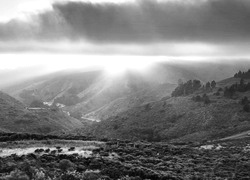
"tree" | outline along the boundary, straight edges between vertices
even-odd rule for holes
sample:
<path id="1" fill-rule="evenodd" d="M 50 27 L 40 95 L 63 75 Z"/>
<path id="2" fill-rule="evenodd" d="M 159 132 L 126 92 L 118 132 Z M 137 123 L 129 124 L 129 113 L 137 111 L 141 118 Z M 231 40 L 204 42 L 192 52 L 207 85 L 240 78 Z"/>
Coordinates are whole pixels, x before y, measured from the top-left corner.
<path id="1" fill-rule="evenodd" d="M 210 82 L 207 82 L 205 87 L 207 88 L 205 89 L 210 89 L 211 87 L 211 86 Z"/>
<path id="2" fill-rule="evenodd" d="M 205 93 L 203 96 L 203 100 L 205 104 L 209 104 L 211 102 L 209 98 Z"/>
<path id="3" fill-rule="evenodd" d="M 248 98 L 246 96 L 241 100 L 241 104 L 244 105 L 248 104 L 249 102 Z"/>
<path id="4" fill-rule="evenodd" d="M 213 90 L 216 86 L 216 82 L 214 80 L 211 82 L 211 86 Z"/>
<path id="5" fill-rule="evenodd" d="M 246 112 L 250 112 L 250 107 L 248 103 L 243 106 L 243 110 Z"/>
<path id="6" fill-rule="evenodd" d="M 250 77 L 250 68 L 248 71 L 244 72 L 240 71 L 233 76 L 236 78 L 245 78 L 249 79 Z"/>
<path id="7" fill-rule="evenodd" d="M 193 80 L 193 89 L 195 90 L 199 90 L 197 89 L 201 88 L 201 82 L 198 80 Z"/>
<path id="8" fill-rule="evenodd" d="M 240 86 L 244 86 L 245 82 L 243 78 L 241 78 L 240 81 Z"/>
<path id="9" fill-rule="evenodd" d="M 238 73 L 238 77 L 241 77 L 242 76 L 242 72 L 240 70 Z"/>
<path id="10" fill-rule="evenodd" d="M 246 90 L 249 91 L 250 89 L 250 84 L 249 82 L 246 86 Z"/>
<path id="11" fill-rule="evenodd" d="M 185 85 L 185 94 L 183 95 L 187 95 L 193 93 L 193 84 L 192 80 L 189 80 Z"/>
<path id="12" fill-rule="evenodd" d="M 245 82 L 243 78 L 241 78 L 239 86 L 237 89 L 237 90 L 241 92 L 245 92 L 246 91 L 246 87 Z"/>

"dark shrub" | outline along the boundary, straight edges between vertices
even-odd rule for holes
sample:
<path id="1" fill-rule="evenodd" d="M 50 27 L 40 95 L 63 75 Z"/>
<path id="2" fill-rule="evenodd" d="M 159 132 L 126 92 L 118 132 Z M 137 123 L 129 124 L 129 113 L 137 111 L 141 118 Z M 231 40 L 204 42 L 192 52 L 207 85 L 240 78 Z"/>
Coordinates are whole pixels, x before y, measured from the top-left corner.
<path id="1" fill-rule="evenodd" d="M 219 92 L 223 91 L 223 89 L 221 88 L 219 88 L 218 91 Z"/>
<path id="2" fill-rule="evenodd" d="M 250 112 L 250 108 L 249 104 L 245 104 L 243 107 L 243 110 L 246 112 Z"/>
<path id="3" fill-rule="evenodd" d="M 216 96 L 220 96 L 220 92 L 218 90 L 214 95 Z"/>
<path id="4" fill-rule="evenodd" d="M 145 111 L 149 111 L 151 108 L 150 104 L 149 103 L 144 106 L 145 110 Z"/>
<path id="5" fill-rule="evenodd" d="M 81 179 L 76 177 L 72 174 L 64 174 L 61 176 L 61 180 L 79 180 Z"/>
<path id="6" fill-rule="evenodd" d="M 106 168 L 104 169 L 103 169 L 101 173 L 109 176 L 110 178 L 115 179 L 120 179 L 118 178 L 122 175 L 120 170 L 115 168 Z"/>
<path id="7" fill-rule="evenodd" d="M 16 171 L 12 171 L 9 176 L 8 176 L 4 179 L 9 180 L 29 180 L 30 178 L 23 172 L 19 170 L 14 170 Z"/>
<path id="8" fill-rule="evenodd" d="M 66 171 L 71 168 L 74 168 L 75 166 L 75 164 L 70 161 L 66 159 L 64 159 L 59 162 L 59 167 L 62 171 Z"/>
<path id="9" fill-rule="evenodd" d="M 203 100 L 205 104 L 207 104 L 211 103 L 210 99 L 209 98 L 205 93 L 203 96 Z"/>
<path id="10" fill-rule="evenodd" d="M 196 95 L 198 96 L 194 96 L 192 99 L 193 101 L 198 102 L 202 101 L 202 99 L 200 95 Z"/>
<path id="11" fill-rule="evenodd" d="M 85 172 L 84 175 L 83 180 L 96 180 L 100 178 L 100 174 L 95 172 L 90 172 L 92 171 L 88 172 Z"/>
<path id="12" fill-rule="evenodd" d="M 249 102 L 248 98 L 246 96 L 241 100 L 241 104 L 244 105 L 248 104 Z"/>

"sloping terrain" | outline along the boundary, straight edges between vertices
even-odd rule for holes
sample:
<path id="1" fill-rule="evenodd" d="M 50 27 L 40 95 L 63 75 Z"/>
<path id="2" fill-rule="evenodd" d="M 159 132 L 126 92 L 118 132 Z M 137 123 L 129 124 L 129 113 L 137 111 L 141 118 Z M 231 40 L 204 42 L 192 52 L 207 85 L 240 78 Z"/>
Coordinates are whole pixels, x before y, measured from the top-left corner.
<path id="1" fill-rule="evenodd" d="M 40 109 L 38 108 L 30 109 L 26 107 L 21 103 L 15 99 L 4 93 L 0 92 L 0 127 L 1 127 L 0 131 L 7 132 L 19 132 L 42 133 L 49 133 L 54 132 L 69 131 L 82 126 L 82 123 L 78 120 L 70 117 L 65 113 L 58 109 L 52 109 L 48 108 Z"/>
<path id="2" fill-rule="evenodd" d="M 64 106 L 63 110 L 69 112 L 71 116 L 79 119 L 84 118 L 91 118 L 99 120 L 103 120 L 134 107 L 139 106 L 145 103 L 153 101 L 159 101 L 161 98 L 169 96 L 176 85 L 178 79 L 182 79 L 184 81 L 191 79 L 199 79 L 203 82 L 214 80 L 222 79 L 230 73 L 232 73 L 235 67 L 227 64 L 213 63 L 195 64 L 175 63 L 170 61 L 165 63 L 156 63 L 144 72 L 134 72 L 130 71 L 121 75 L 113 76 L 108 75 L 104 70 L 88 71 L 64 71 L 53 74 L 40 77 L 28 82 L 3 89 L 9 94 L 29 106 L 34 100 L 39 100 L 50 104 L 54 103 L 58 103 Z M 240 62 L 238 66 L 243 65 Z"/>
<path id="3" fill-rule="evenodd" d="M 91 86 L 85 91 L 78 95 L 86 100 L 71 107 L 65 109 L 72 114 L 81 112 L 81 117 L 88 118 L 92 118 L 96 119 L 101 120 L 105 119 L 120 112 L 126 111 L 128 109 L 142 104 L 147 102 L 160 100 L 162 98 L 166 96 L 170 96 L 171 91 L 177 86 L 173 84 L 163 84 L 152 82 L 152 80 L 149 80 L 142 75 L 128 72 L 128 73 L 118 77 L 111 79 L 113 80 L 107 79 L 97 82 Z"/>
<path id="4" fill-rule="evenodd" d="M 163 84 L 161 85 L 157 85 L 157 86 L 146 89 L 144 89 L 133 94 L 119 98 L 104 106 L 97 110 L 85 115 L 84 117 L 99 119 L 104 120 L 108 118 L 116 115 L 133 107 L 136 107 L 146 103 L 151 102 L 158 101 L 164 98 L 170 98 L 168 97 L 176 86 L 177 85 L 171 84 Z"/>
<path id="5" fill-rule="evenodd" d="M 4 89 L 9 94 L 27 105 L 31 103 L 35 100 L 40 100 L 44 102 L 52 102 L 59 97 L 58 101 L 63 104 L 69 102 L 70 100 L 76 102 L 71 102 L 71 104 L 76 104 L 78 99 L 76 95 L 84 90 L 98 78 L 101 72 L 99 71 L 84 72 L 80 72 L 64 71 L 66 72 L 61 72 L 49 75 L 32 80 L 19 85 Z"/>
<path id="6" fill-rule="evenodd" d="M 149 101 L 156 101 L 166 96 L 170 96 L 171 91 L 177 86 L 173 84 L 167 83 L 169 78 L 163 71 L 156 76 L 156 71 L 160 70 L 157 68 L 154 72 L 142 73 L 130 71 L 115 77 L 110 76 L 102 71 L 78 72 L 80 71 L 75 72 L 71 71 L 67 72 L 62 72 L 49 77 L 37 79 L 23 85 L 5 89 L 8 93 L 22 102 L 27 105 L 30 105 L 34 100 L 38 100 L 52 104 L 52 103 L 57 104 L 58 103 L 64 106 L 63 110 L 71 113 L 71 116 L 80 119 L 82 117 L 87 118 L 89 117 L 99 119 L 104 119 L 134 106 L 137 106 Z"/>
<path id="7" fill-rule="evenodd" d="M 123 112 L 119 113 L 115 116 L 111 117 L 106 120 L 91 127 L 88 132 L 85 128 L 85 132 L 101 137 L 129 139 L 143 139 L 151 141 L 163 141 L 176 139 L 186 141 L 199 141 L 209 139 L 215 139 L 224 137 L 248 130 L 250 129 L 250 118 L 249 113 L 243 111 L 242 105 L 240 104 L 240 100 L 245 96 L 250 97 L 250 92 L 241 93 L 237 92 L 236 97 L 238 98 L 231 99 L 224 97 L 222 92 L 218 95 L 214 95 L 218 88 L 214 90 L 206 93 L 211 101 L 208 105 L 203 102 L 196 102 L 192 100 L 193 95 L 178 97 L 173 97 L 168 99 L 149 103 L 141 106 L 135 107 Z M 230 80 L 234 82 L 238 80 L 232 79 Z M 228 85 L 233 83 L 227 82 Z M 203 93 L 199 92 L 201 96 Z M 224 87 L 221 84 L 220 87 Z"/>

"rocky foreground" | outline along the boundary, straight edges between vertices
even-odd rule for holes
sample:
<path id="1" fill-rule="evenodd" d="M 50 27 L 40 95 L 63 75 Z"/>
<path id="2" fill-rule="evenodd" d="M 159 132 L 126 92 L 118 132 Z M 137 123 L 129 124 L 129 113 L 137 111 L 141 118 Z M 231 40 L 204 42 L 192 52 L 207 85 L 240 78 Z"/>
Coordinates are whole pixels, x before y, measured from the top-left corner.
<path id="1" fill-rule="evenodd" d="M 138 142 L 120 141 L 116 140 L 108 141 L 103 145 L 95 148 L 90 156 L 83 156 L 77 153 L 71 154 L 62 154 L 62 147 L 55 147 L 56 150 L 48 149 L 37 149 L 32 153 L 19 156 L 14 154 L 0 158 L 0 180 L 24 180 L 28 179 L 43 180 L 51 179 L 62 180 L 107 180 L 112 179 L 133 180 L 150 179 L 155 180 L 180 179 L 217 179 L 230 179 L 245 180 L 250 179 L 250 140 L 245 139 L 227 142 L 214 143 L 209 145 L 195 144 L 178 144 L 154 143 Z M 76 147 L 69 147 L 67 151 L 74 151 Z"/>

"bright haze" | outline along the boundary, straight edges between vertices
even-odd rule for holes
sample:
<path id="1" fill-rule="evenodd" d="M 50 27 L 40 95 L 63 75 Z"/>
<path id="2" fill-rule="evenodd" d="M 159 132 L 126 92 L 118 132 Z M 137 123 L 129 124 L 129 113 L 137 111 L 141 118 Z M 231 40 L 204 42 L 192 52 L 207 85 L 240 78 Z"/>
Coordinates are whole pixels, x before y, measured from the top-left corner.
<path id="1" fill-rule="evenodd" d="M 113 75 L 128 69 L 142 70 L 155 61 L 187 62 L 215 62 L 232 63 L 243 59 L 247 61 L 250 54 L 250 26 L 249 22 L 250 16 L 250 0 L 146 0 L 102 0 L 4 0 L 0 0 L 0 46 L 1 70 L 6 71 L 18 68 L 40 67 L 47 72 L 70 68 L 83 68 L 103 67 Z"/>

